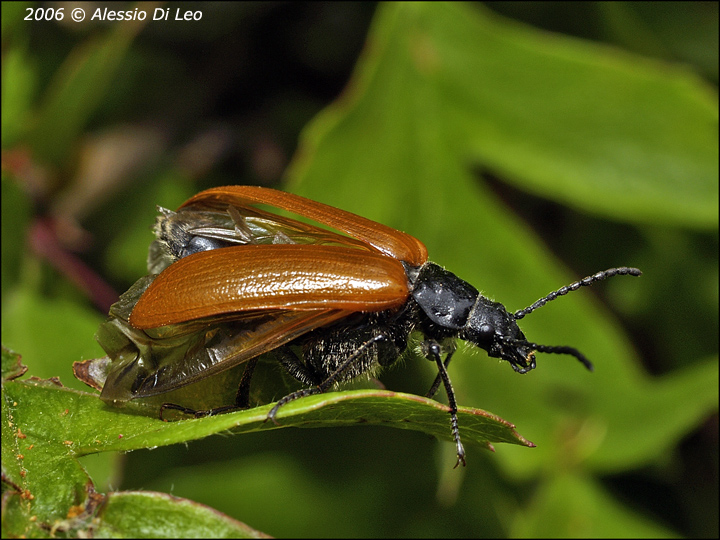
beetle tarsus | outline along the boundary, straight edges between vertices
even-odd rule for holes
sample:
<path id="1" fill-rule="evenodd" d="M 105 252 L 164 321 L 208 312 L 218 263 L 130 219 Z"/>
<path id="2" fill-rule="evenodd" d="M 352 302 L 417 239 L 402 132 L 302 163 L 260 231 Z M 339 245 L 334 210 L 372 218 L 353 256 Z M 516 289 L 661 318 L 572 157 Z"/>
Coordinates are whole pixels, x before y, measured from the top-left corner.
<path id="1" fill-rule="evenodd" d="M 195 416 L 199 411 L 198 410 L 171 403 L 163 403 L 160 408 L 159 417 L 163 422 L 168 422 L 164 417 L 164 412 L 167 410 L 176 410 L 186 414 Z"/>
<path id="2" fill-rule="evenodd" d="M 176 410 L 188 415 L 192 416 L 195 418 L 202 418 L 238 410 L 246 409 L 249 407 L 243 407 L 236 405 L 230 405 L 222 406 L 210 409 L 195 409 L 167 402 L 169 403 L 163 403 L 160 408 L 160 419 L 163 421 L 168 421 L 164 418 L 163 414 L 165 410 Z"/>
<path id="3" fill-rule="evenodd" d="M 267 416 L 265 421 L 270 420 L 277 426 L 281 425 L 276 419 L 277 413 L 281 407 L 294 400 L 325 392 L 318 386 L 299 390 L 280 399 L 270 411 Z"/>
<path id="4" fill-rule="evenodd" d="M 459 431 L 457 415 L 456 413 L 451 413 L 451 424 L 453 432 L 455 437 L 457 460 L 454 468 L 457 468 L 461 464 L 466 467 L 465 451 L 459 436 Z"/>

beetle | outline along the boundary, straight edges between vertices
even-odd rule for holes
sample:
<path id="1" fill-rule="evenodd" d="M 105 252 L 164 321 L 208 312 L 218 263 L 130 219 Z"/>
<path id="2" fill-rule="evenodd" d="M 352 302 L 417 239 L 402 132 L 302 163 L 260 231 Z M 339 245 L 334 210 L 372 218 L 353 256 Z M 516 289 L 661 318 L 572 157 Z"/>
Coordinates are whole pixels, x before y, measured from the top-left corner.
<path id="1" fill-rule="evenodd" d="M 201 410 L 166 402 L 160 410 L 175 409 L 200 416 L 248 406 L 249 386 L 258 357 L 272 352 L 281 366 L 304 387 L 278 400 L 266 418 L 274 422 L 280 408 L 291 401 L 330 390 L 337 385 L 394 363 L 408 347 L 410 333 L 420 332 L 422 353 L 437 366 L 438 374 L 427 396 L 432 397 L 442 383 L 448 397 L 452 436 L 456 446 L 457 464 L 465 464 L 465 451 L 460 438 L 456 399 L 447 370 L 458 338 L 485 350 L 489 356 L 507 361 L 517 373 L 527 373 L 536 367 L 535 352 L 571 355 L 592 371 L 592 363 L 574 347 L 541 345 L 527 340 L 516 322 L 559 296 L 615 275 L 640 276 L 640 269 L 626 267 L 612 268 L 567 285 L 514 313 L 479 293 L 476 288 L 429 260 L 424 243 L 405 233 L 351 213 L 309 199 L 268 188 L 245 186 L 226 186 L 205 190 L 187 200 L 175 213 L 163 208 L 155 226 L 156 241 L 150 247 L 148 261 L 150 275 L 137 282 L 111 309 L 110 318 L 97 334 L 110 359 L 100 398 L 116 406 L 135 399 L 162 395 L 239 365 L 246 365 L 234 403 Z M 335 230 L 330 230 L 256 207 L 260 204 L 289 212 Z"/>

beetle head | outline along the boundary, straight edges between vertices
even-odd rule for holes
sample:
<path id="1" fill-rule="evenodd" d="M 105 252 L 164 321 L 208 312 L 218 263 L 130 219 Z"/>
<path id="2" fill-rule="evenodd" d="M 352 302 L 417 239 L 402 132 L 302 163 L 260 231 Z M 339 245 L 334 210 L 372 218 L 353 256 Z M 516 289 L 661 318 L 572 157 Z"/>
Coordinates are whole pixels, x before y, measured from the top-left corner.
<path id="1" fill-rule="evenodd" d="M 514 370 L 519 373 L 526 373 L 537 367 L 534 352 L 541 352 L 553 354 L 563 354 L 573 356 L 585 366 L 588 370 L 593 371 L 593 367 L 590 361 L 577 349 L 567 346 L 554 346 L 542 345 L 528 341 L 516 322 L 538 307 L 555 298 L 557 294 L 553 293 L 529 307 L 511 314 L 505 308 L 502 304 L 489 300 L 480 294 L 468 318 L 466 325 L 458 335 L 462 339 L 471 342 L 487 351 L 490 357 L 496 357 L 508 361 Z"/>
<path id="2" fill-rule="evenodd" d="M 520 373 L 526 373 L 536 367 L 533 344 L 529 343 L 520 329 L 512 314 L 508 313 L 503 305 L 479 295 L 465 326 L 459 334 L 460 338 L 470 342 L 485 350 L 490 357 L 499 358 L 508 361 L 514 370 Z"/>

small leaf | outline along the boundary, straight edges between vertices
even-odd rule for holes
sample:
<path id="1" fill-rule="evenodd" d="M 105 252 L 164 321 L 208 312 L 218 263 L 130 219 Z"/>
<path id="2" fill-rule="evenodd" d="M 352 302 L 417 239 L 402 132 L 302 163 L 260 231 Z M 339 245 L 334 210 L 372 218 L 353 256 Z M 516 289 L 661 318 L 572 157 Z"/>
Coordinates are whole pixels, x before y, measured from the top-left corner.
<path id="1" fill-rule="evenodd" d="M 96 537 L 117 537 L 216 538 L 220 537 L 237 538 L 267 538 L 268 536 L 207 506 L 185 499 L 162 493 L 142 491 L 144 492 L 121 492 L 111 493 L 98 516 L 100 522 L 91 529 Z"/>
<path id="2" fill-rule="evenodd" d="M 22 364 L 20 355 L 17 354 L 7 349 L 3 345 L 2 350 L 2 380 L 13 380 L 23 375 L 27 370 L 27 366 Z"/>

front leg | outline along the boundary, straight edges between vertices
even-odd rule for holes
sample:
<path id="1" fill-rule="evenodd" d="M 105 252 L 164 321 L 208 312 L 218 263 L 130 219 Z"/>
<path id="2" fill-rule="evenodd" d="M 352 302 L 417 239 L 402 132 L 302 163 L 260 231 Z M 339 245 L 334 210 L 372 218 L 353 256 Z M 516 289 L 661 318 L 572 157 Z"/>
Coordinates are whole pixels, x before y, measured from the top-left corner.
<path id="1" fill-rule="evenodd" d="M 457 460 L 455 468 L 461 464 L 466 466 L 465 455 L 465 451 L 461 441 L 458 422 L 457 412 L 458 412 L 456 400 L 453 388 L 447 372 L 446 366 L 454 350 L 448 353 L 448 358 L 446 358 L 446 363 L 443 363 L 441 356 L 441 347 L 436 341 L 429 341 L 425 343 L 427 350 L 427 355 L 431 357 L 435 362 L 438 368 L 439 373 L 438 377 L 442 379 L 448 399 L 448 403 L 450 407 L 451 423 L 451 431 L 456 444 L 457 456 Z"/>
<path id="2" fill-rule="evenodd" d="M 443 349 L 446 353 L 444 364 L 445 368 L 447 368 L 453 356 L 457 349 L 456 342 L 455 340 L 445 340 L 442 345 L 440 345 L 441 350 L 438 352 L 442 354 Z M 442 381 L 442 377 L 440 373 L 438 373 L 430 389 L 426 394 L 425 397 L 433 399 Z M 436 344 L 436 342 L 427 341 L 423 343 L 422 351 L 425 357 L 434 362 L 435 360 L 430 353 L 431 344 Z"/>

